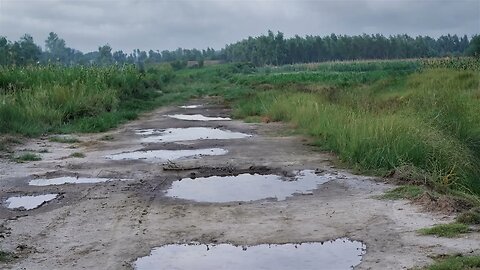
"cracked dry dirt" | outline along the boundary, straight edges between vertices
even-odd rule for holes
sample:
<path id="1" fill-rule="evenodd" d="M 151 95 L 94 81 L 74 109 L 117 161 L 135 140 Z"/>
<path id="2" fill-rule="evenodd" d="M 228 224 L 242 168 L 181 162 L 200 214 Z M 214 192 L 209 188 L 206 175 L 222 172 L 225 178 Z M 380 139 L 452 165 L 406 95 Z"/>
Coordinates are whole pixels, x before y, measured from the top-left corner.
<path id="1" fill-rule="evenodd" d="M 1 269 L 132 269 L 135 259 L 148 255 L 152 248 L 173 243 L 188 243 L 194 241 L 206 244 L 223 243 L 246 246 L 267 243 L 294 243 L 322 241 L 345 237 L 363 242 L 368 247 L 361 263 L 355 269 L 401 269 L 425 265 L 432 261 L 429 256 L 437 254 L 478 252 L 480 238 L 479 234 L 470 234 L 462 238 L 448 239 L 417 235 L 416 229 L 450 221 L 451 217 L 424 212 L 406 201 L 386 201 L 373 198 L 393 186 L 370 177 L 358 176 L 334 167 L 335 156 L 315 151 L 302 137 L 285 135 L 282 124 L 250 124 L 239 121 L 189 121 L 174 119 L 165 115 L 183 113 L 228 118 L 229 110 L 213 104 L 199 108 L 186 108 L 172 107 L 159 109 L 108 133 L 79 135 L 81 142 L 73 145 L 51 142 L 46 138 L 34 139 L 16 149 L 38 150 L 47 148 L 49 152 L 42 154 L 42 161 L 23 163 L 0 160 L 0 196 L 3 202 L 10 196 L 56 193 L 61 195 L 36 209 L 25 211 L 7 209 L 4 204 L 0 209 L 0 249 L 15 252 L 19 257 L 7 264 L 0 264 Z M 333 180 L 321 185 L 310 193 L 292 196 L 282 201 L 267 199 L 247 202 L 205 203 L 169 198 L 164 193 L 176 179 L 192 176 L 230 175 L 243 172 L 285 174 L 304 169 L 323 171 L 337 176 Z M 140 129 L 160 129 L 184 127 L 211 127 L 251 134 L 248 138 L 225 140 L 198 140 L 179 143 L 141 143 L 142 136 L 134 132 Z M 137 150 L 183 150 L 221 147 L 229 152 L 225 155 L 185 158 L 165 165 L 166 161 L 136 160 L 117 160 L 105 159 L 108 155 Z M 28 181 L 41 177 L 51 178 L 55 176 L 96 177 L 134 179 L 130 181 L 116 181 L 92 184 L 69 184 L 53 186 L 29 186 Z M 74 152 L 84 153 L 86 158 L 67 158 Z M 110 134 L 113 140 L 101 140 Z"/>

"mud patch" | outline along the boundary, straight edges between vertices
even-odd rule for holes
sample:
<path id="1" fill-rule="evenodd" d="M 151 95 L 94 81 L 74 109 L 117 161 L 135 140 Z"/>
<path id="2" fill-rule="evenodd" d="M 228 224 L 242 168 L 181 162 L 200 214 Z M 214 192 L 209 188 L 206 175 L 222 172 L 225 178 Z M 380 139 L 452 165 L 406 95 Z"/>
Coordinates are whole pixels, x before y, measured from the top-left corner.
<path id="1" fill-rule="evenodd" d="M 35 186 L 48 186 L 52 185 L 73 184 L 79 184 L 100 183 L 114 181 L 129 181 L 133 179 L 122 179 L 104 178 L 100 178 L 92 177 L 94 178 L 83 177 L 65 176 L 63 177 L 54 178 L 48 179 L 35 179 L 30 181 L 28 185 Z"/>
<path id="2" fill-rule="evenodd" d="M 194 121 L 230 121 L 231 119 L 232 118 L 218 117 L 210 117 L 199 114 L 195 114 L 191 115 L 187 114 L 175 114 L 171 115 L 167 115 L 168 117 L 181 120 Z"/>
<path id="3" fill-rule="evenodd" d="M 194 127 L 188 128 L 171 128 L 163 130 L 149 129 L 136 130 L 136 134 L 144 136 L 141 141 L 146 143 L 163 142 L 168 142 L 191 141 L 195 140 L 218 139 L 239 139 L 253 136 L 248 134 L 226 130 L 216 129 L 218 128 Z"/>
<path id="4" fill-rule="evenodd" d="M 286 244 L 274 245 L 265 244 L 247 247 L 239 247 L 228 244 L 210 245 L 191 244 L 189 245 L 167 245 L 153 249 L 150 255 L 137 259 L 133 266 L 138 270 L 169 269 L 227 269 L 231 270 L 256 269 L 273 269 L 277 270 L 286 269 L 303 269 L 307 270 L 312 269 L 351 269 L 360 263 L 365 252 L 366 246 L 360 242 L 343 238 L 328 242 L 320 243 Z"/>
<path id="5" fill-rule="evenodd" d="M 228 153 L 228 151 L 224 149 L 220 148 L 209 148 L 207 149 L 183 150 L 157 150 L 139 151 L 110 155 L 105 157 L 106 159 L 115 160 L 174 160 L 191 157 L 211 156 L 216 155 L 224 155 Z"/>
<path id="6" fill-rule="evenodd" d="M 44 194 L 46 195 L 26 196 L 9 197 L 6 201 L 7 208 L 12 209 L 17 209 L 22 208 L 26 210 L 29 210 L 34 209 L 40 206 L 45 203 L 54 199 L 59 195 L 57 194 Z"/>
<path id="7" fill-rule="evenodd" d="M 299 172 L 295 177 L 291 178 L 283 177 L 276 175 L 242 174 L 235 176 L 216 176 L 197 178 L 185 178 L 181 180 L 173 182 L 171 188 L 166 191 L 166 196 L 174 198 L 190 200 L 201 202 L 220 203 L 238 201 L 253 201 L 262 199 L 273 198 L 279 201 L 283 200 L 295 194 L 309 194 L 320 185 L 337 178 L 335 175 L 328 174 L 318 175 L 312 170 L 305 170 Z"/>

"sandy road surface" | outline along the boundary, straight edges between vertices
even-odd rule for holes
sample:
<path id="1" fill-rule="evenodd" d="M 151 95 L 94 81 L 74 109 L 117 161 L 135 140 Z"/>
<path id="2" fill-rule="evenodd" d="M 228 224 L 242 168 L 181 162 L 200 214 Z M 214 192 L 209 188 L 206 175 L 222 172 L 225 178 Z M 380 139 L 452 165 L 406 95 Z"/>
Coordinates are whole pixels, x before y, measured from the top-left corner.
<path id="1" fill-rule="evenodd" d="M 0 197 L 3 202 L 11 196 L 53 193 L 60 194 L 57 198 L 34 210 L 24 211 L 7 209 L 4 204 L 0 209 L 0 244 L 2 249 L 16 252 L 19 258 L 0 267 L 7 269 L 132 269 L 135 259 L 149 254 L 152 248 L 172 243 L 186 243 L 194 241 L 207 244 L 216 243 L 231 243 L 237 245 L 252 245 L 264 243 L 293 243 L 323 241 L 344 237 L 364 242 L 368 248 L 358 269 L 402 269 L 431 263 L 429 256 L 434 254 L 479 251 L 480 237 L 477 233 L 456 239 L 444 239 L 417 235 L 415 231 L 423 227 L 450 221 L 450 217 L 421 212 L 418 208 L 405 201 L 384 201 L 371 198 L 392 187 L 368 177 L 356 176 L 333 167 L 333 155 L 316 152 L 300 137 L 282 135 L 283 127 L 279 124 L 249 124 L 238 121 L 187 121 L 170 118 L 164 115 L 182 113 L 228 118 L 229 110 L 216 105 L 188 109 L 175 107 L 160 109 L 108 133 L 114 140 L 100 140 L 105 134 L 83 135 L 77 136 L 82 142 L 75 145 L 50 142 L 45 138 L 32 140 L 16 149 L 40 150 L 48 148 L 48 153 L 42 153 L 42 161 L 18 164 L 2 159 L 0 166 Z M 334 179 L 320 186 L 308 194 L 291 196 L 285 200 L 265 199 L 248 202 L 209 203 L 169 198 L 164 194 L 175 180 L 193 175 L 197 177 L 247 172 L 286 174 L 303 169 L 311 169 L 334 175 Z M 254 135 L 246 138 L 227 140 L 197 140 L 180 143 L 144 142 L 145 135 L 135 133 L 142 129 L 184 128 L 182 127 L 211 127 Z M 176 160 L 168 168 L 190 168 L 194 170 L 164 170 L 166 162 L 161 160 L 114 160 L 104 158 L 109 155 L 138 150 L 186 150 L 220 148 L 228 151 L 226 155 L 196 157 Z M 31 179 L 52 178 L 57 176 L 122 178 L 134 180 L 89 184 L 68 184 L 52 186 L 28 186 Z M 85 158 L 72 158 L 67 156 L 75 152 L 85 153 Z"/>

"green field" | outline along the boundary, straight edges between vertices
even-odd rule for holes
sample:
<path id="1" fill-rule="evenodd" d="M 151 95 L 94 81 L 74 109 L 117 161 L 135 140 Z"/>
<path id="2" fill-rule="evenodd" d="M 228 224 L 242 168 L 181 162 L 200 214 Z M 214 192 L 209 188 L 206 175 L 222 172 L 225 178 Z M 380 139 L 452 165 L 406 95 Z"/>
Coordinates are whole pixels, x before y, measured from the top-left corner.
<path id="1" fill-rule="evenodd" d="M 154 66 L 140 72 L 131 66 L 119 67 L 44 67 L 2 68 L 0 74 L 0 133 L 19 134 L 27 136 L 35 136 L 46 133 L 93 132 L 105 131 L 125 121 L 136 118 L 138 114 L 162 105 L 184 101 L 190 98 L 210 95 L 221 96 L 234 110 L 234 117 L 251 121 L 281 121 L 291 123 L 297 132 L 311 137 L 320 149 L 335 152 L 346 165 L 365 173 L 397 176 L 407 184 L 421 184 L 442 193 L 480 195 L 480 60 L 472 58 L 455 59 L 337 62 L 257 68 L 249 64 L 230 64 L 173 71 L 168 65 Z"/>

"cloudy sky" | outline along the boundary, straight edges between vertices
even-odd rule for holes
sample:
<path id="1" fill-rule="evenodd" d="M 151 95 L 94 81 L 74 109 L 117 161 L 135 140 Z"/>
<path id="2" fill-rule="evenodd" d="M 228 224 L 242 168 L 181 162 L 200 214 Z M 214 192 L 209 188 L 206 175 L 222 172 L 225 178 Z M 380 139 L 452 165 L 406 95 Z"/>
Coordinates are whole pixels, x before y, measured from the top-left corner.
<path id="1" fill-rule="evenodd" d="M 480 0 L 307 0 L 169 0 L 165 1 L 145 0 L 0 0 L 0 36 L 5 36 L 11 40 L 17 40 L 25 33 L 31 34 L 37 43 L 42 45 L 49 32 L 54 31 L 67 42 L 67 46 L 86 51 L 97 50 L 98 46 L 108 43 L 116 50 L 130 51 L 135 48 L 161 50 L 179 48 L 201 48 L 212 47 L 218 49 L 225 45 L 247 37 L 260 35 L 269 29 L 283 32 L 287 37 L 295 35 L 327 35 L 331 33 L 352 35 L 366 33 L 428 35 L 436 37 L 446 33 L 471 35 L 480 33 Z"/>

